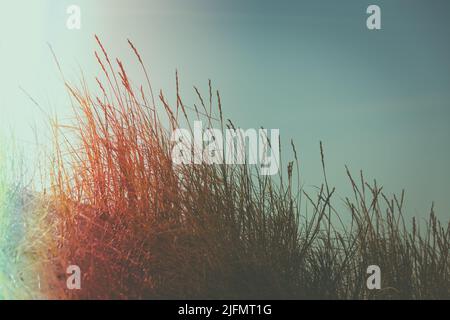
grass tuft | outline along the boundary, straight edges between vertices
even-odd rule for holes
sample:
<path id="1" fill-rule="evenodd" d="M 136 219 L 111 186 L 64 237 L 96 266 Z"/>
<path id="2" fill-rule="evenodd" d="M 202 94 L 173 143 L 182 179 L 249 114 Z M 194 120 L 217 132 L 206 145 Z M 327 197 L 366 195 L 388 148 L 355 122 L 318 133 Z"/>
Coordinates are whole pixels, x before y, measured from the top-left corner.
<path id="1" fill-rule="evenodd" d="M 381 298 L 450 299 L 449 226 L 438 221 L 432 208 L 427 224 L 420 226 L 415 219 L 411 223 L 404 220 L 404 194 L 388 196 L 376 182 L 368 183 L 362 174 L 357 178 L 347 171 L 354 195 L 345 199 L 346 210 L 337 212 L 335 189 L 328 185 L 323 148 L 320 143 L 323 172 L 323 183 L 314 194 L 304 192 L 298 184 L 299 174 L 297 153 L 292 143 L 293 159 L 278 177 L 260 176 L 257 170 L 246 165 L 176 165 L 172 163 L 170 133 L 183 125 L 189 127 L 193 120 L 199 119 L 223 131 L 235 124 L 224 121 L 220 95 L 209 82 L 206 98 L 194 87 L 198 100 L 192 107 L 185 104 L 179 94 L 179 81 L 177 73 L 176 104 L 172 106 L 162 91 L 155 97 L 146 68 L 136 47 L 128 40 L 148 82 L 145 86 L 134 87 L 120 59 L 112 62 L 100 40 L 96 37 L 100 49 L 95 55 L 103 73 L 96 81 L 99 88 L 90 88 L 83 79 L 79 84 L 65 83 L 73 102 L 74 122 L 65 126 L 55 121 L 55 143 L 49 211 L 55 222 L 55 242 L 51 250 L 49 269 L 56 275 L 49 287 L 62 289 L 53 292 L 72 298 L 104 299 L 201 298 L 372 299 Z M 72 263 L 80 266 L 82 273 L 82 290 L 65 290 L 65 268 Z M 367 268 L 371 264 L 379 265 L 382 272 L 382 290 L 371 291 L 366 288 Z"/>

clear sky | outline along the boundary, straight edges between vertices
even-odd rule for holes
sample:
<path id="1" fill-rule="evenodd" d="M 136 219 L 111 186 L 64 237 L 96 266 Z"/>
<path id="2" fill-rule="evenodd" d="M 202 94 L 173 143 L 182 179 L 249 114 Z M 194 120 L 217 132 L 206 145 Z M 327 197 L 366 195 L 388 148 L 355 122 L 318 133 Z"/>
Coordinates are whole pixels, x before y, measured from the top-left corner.
<path id="1" fill-rule="evenodd" d="M 369 179 L 375 178 L 390 192 L 406 189 L 409 214 L 424 216 L 434 199 L 440 217 L 447 220 L 450 215 L 450 20 L 450 2 L 446 0 L 399 0 L 391 1 L 340 0 L 279 0 L 194 0 L 128 1 L 2 0 L 0 14 L 0 132 L 13 132 L 19 144 L 27 151 L 33 146 L 33 125 L 37 128 L 41 144 L 49 141 L 42 114 L 19 88 L 25 89 L 47 112 L 55 112 L 62 118 L 70 113 L 69 103 L 47 44 L 51 44 L 68 78 L 76 80 L 82 70 L 88 78 L 100 73 L 93 54 L 95 47 L 94 34 L 99 34 L 112 56 L 120 56 L 134 79 L 139 79 L 135 60 L 126 43 L 128 37 L 137 45 L 150 72 L 154 87 L 173 93 L 175 68 L 179 70 L 185 100 L 194 99 L 190 87 L 195 84 L 206 91 L 208 78 L 221 92 L 226 115 L 242 127 L 256 127 L 279 128 L 285 150 L 289 148 L 288 141 L 293 138 L 298 148 L 302 162 L 303 182 L 308 186 L 320 183 L 319 158 L 319 140 L 324 142 L 330 181 L 344 197 L 349 191 L 344 168 L 346 163 L 356 174 L 361 168 Z M 371 4 L 380 5 L 382 14 L 382 31 L 369 31 L 366 27 L 366 8 Z M 66 9 L 72 3 L 81 7 L 82 30 L 67 30 L 66 25 Z M 26 151 L 31 166 L 33 154 Z"/>

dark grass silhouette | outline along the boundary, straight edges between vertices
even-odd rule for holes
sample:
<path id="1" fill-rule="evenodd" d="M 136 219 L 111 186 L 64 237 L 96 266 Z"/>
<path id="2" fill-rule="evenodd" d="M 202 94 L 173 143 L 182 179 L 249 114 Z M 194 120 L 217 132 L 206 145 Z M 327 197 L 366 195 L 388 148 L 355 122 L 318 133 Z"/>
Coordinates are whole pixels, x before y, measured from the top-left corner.
<path id="1" fill-rule="evenodd" d="M 176 78 L 177 93 L 175 105 L 171 106 L 162 91 L 155 97 L 151 87 L 148 73 L 136 48 L 129 42 L 148 81 L 145 86 L 133 87 L 121 61 L 112 62 L 97 37 L 100 53 L 95 53 L 103 72 L 103 79 L 97 79 L 98 89 L 89 88 L 83 80 L 80 85 L 65 83 L 73 101 L 74 124 L 63 125 L 54 121 L 56 151 L 53 164 L 50 213 L 55 220 L 56 240 L 47 266 L 59 279 L 49 285 L 59 297 L 99 299 L 155 298 L 302 299 L 371 299 L 375 298 L 450 299 L 449 225 L 442 225 L 431 210 L 428 222 L 420 227 L 416 220 L 405 222 L 402 209 L 405 195 L 387 196 L 376 182 L 368 184 L 361 173 L 357 180 L 347 171 L 353 190 L 353 196 L 346 199 L 346 209 L 343 213 L 335 208 L 335 189 L 328 185 L 322 144 L 320 144 L 324 182 L 315 194 L 306 194 L 299 186 L 297 152 L 292 144 L 293 158 L 276 178 L 259 175 L 258 170 L 246 165 L 173 165 L 170 133 L 174 129 L 198 119 L 223 130 L 234 127 L 233 122 L 224 120 L 219 91 L 214 91 L 210 82 L 205 97 L 194 87 L 199 100 L 189 108 L 180 97 L 178 74 Z M 83 273 L 81 290 L 65 291 L 65 268 L 71 264 L 79 265 Z M 366 289 L 367 267 L 373 264 L 381 266 L 382 290 Z"/>

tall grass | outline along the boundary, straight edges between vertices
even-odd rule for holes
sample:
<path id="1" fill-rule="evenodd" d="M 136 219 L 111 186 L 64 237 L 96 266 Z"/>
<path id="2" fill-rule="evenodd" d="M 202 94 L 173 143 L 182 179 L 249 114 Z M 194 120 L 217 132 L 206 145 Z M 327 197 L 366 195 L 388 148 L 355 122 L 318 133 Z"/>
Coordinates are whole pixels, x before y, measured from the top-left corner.
<path id="1" fill-rule="evenodd" d="M 214 91 L 210 82 L 205 96 L 194 88 L 199 100 L 189 107 L 182 99 L 176 74 L 176 101 L 172 106 L 163 93 L 155 94 L 151 86 L 148 73 L 136 48 L 128 42 L 148 81 L 145 86 L 134 87 L 120 60 L 112 61 L 98 38 L 99 50 L 95 54 L 104 76 L 96 79 L 98 88 L 89 87 L 83 79 L 79 84 L 65 83 L 73 102 L 74 123 L 65 124 L 55 123 L 55 148 L 49 210 L 56 227 L 55 241 L 47 269 L 57 275 L 48 286 L 57 289 L 57 296 L 98 299 L 117 298 L 285 298 L 356 299 L 379 298 L 450 298 L 450 269 L 448 256 L 450 239 L 449 225 L 442 225 L 431 210 L 430 217 L 425 226 L 405 221 L 402 210 L 404 195 L 392 196 L 384 194 L 381 185 L 367 183 L 362 174 L 356 179 L 347 171 L 354 195 L 346 199 L 346 210 L 338 212 L 335 205 L 335 189 L 328 185 L 323 149 L 320 144 L 324 181 L 315 194 L 307 194 L 298 186 L 299 172 L 297 154 L 293 145 L 293 159 L 277 178 L 259 175 L 257 170 L 246 165 L 174 165 L 172 161 L 170 133 L 181 126 L 189 126 L 196 118 L 223 130 L 235 124 L 224 119 L 219 91 Z M 82 275 L 82 290 L 65 290 L 65 268 L 72 263 L 81 267 Z M 382 272 L 382 290 L 369 291 L 366 287 L 366 268 L 372 264 L 379 265 Z"/>
<path id="2" fill-rule="evenodd" d="M 26 182 L 24 176 L 24 166 L 21 154 L 9 143 L 2 139 L 0 143 L 0 299 L 23 299 L 42 298 L 46 297 L 45 290 L 45 274 L 40 267 L 41 260 L 47 256 L 46 241 L 53 236 L 54 232 L 50 232 L 48 224 L 44 221 L 47 213 L 43 200 L 40 194 L 35 193 L 31 187 Z"/>

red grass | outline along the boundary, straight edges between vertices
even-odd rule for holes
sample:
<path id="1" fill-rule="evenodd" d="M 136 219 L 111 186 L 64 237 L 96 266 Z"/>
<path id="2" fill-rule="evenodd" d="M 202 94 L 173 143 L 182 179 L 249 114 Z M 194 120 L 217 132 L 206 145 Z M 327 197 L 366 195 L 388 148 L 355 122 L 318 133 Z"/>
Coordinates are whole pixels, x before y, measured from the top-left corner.
<path id="1" fill-rule="evenodd" d="M 103 79 L 97 79 L 98 95 L 91 93 L 85 81 L 78 86 L 65 83 L 74 102 L 74 126 L 65 126 L 55 123 L 55 154 L 52 177 L 52 213 L 57 228 L 55 245 L 50 250 L 51 271 L 60 278 L 51 284 L 53 297 L 90 298 L 102 299 L 113 298 L 331 298 L 368 297 L 364 282 L 366 263 L 385 264 L 384 270 L 389 270 L 386 283 L 397 288 L 401 297 L 448 297 L 449 283 L 448 253 L 450 232 L 442 227 L 427 231 L 431 238 L 423 239 L 414 232 L 414 238 L 397 223 L 403 220 L 387 197 L 387 221 L 383 217 L 385 204 L 376 185 L 370 188 L 372 198 L 366 205 L 366 183 L 362 180 L 363 197 L 356 183 L 351 179 L 356 199 L 348 202 L 352 223 L 349 231 L 341 232 L 332 223 L 331 216 L 338 215 L 331 203 L 333 192 L 326 181 L 315 198 L 305 195 L 311 205 L 312 213 L 308 219 L 300 215 L 299 200 L 302 189 L 292 186 L 293 163 L 288 164 L 288 181 L 275 182 L 272 178 L 259 176 L 246 166 L 204 165 L 173 167 L 169 134 L 182 121 L 190 124 L 190 115 L 224 126 L 219 92 L 214 93 L 209 82 L 209 107 L 196 88 L 202 110 L 186 107 L 179 94 L 178 74 L 176 108 L 171 107 L 161 91 L 157 107 L 147 71 L 135 46 L 129 42 L 147 78 L 149 95 L 143 87 L 133 88 L 121 61 L 113 65 L 97 36 L 102 55 L 95 54 L 103 72 Z M 80 266 L 82 273 L 82 290 L 65 290 L 65 268 L 72 263 Z M 412 283 L 409 287 L 392 274 L 403 274 Z M 405 265 L 424 268 L 405 273 Z M 159 114 L 166 116 L 170 125 L 165 128 Z M 436 276 L 432 280 L 424 279 L 425 270 Z M 436 242 L 432 248 L 430 239 Z"/>

